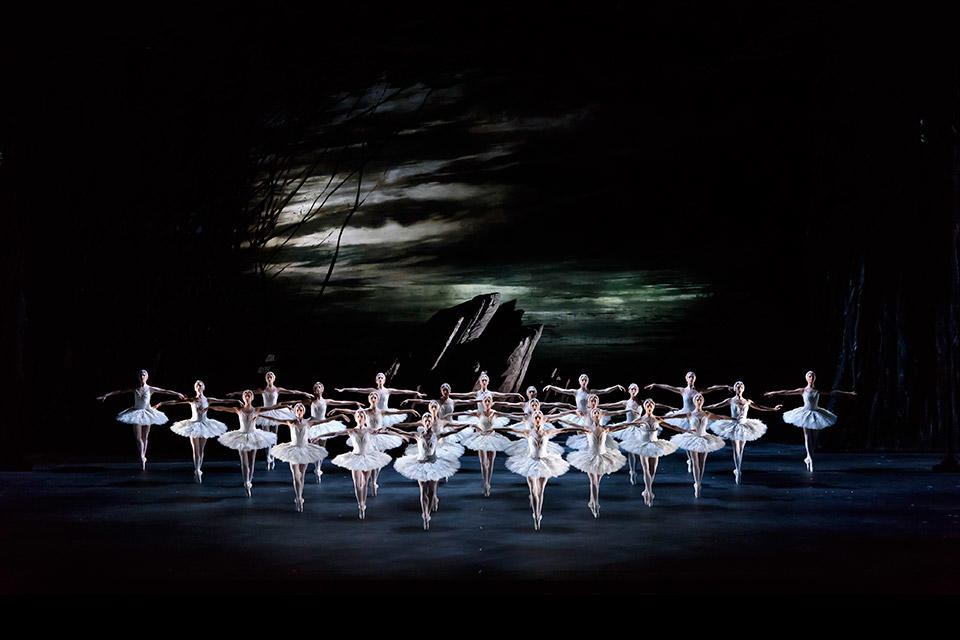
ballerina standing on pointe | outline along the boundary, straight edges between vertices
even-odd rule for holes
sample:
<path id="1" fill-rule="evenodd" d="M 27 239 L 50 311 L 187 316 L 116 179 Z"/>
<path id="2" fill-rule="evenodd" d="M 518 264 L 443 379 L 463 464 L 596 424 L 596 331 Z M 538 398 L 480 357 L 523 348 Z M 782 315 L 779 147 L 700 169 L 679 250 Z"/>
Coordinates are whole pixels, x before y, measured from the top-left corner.
<path id="1" fill-rule="evenodd" d="M 191 445 L 194 468 L 194 475 L 197 482 L 202 484 L 202 465 L 204 457 L 205 446 L 207 439 L 220 436 L 227 431 L 227 426 L 223 423 L 208 417 L 207 412 L 210 402 L 227 403 L 240 401 L 223 400 L 215 398 L 208 398 L 204 396 L 205 386 L 202 380 L 197 380 L 194 385 L 195 397 L 181 400 L 174 400 L 157 403 L 154 408 L 164 405 L 190 404 L 192 414 L 190 419 L 177 422 L 170 427 L 175 434 L 189 438 Z"/>
<path id="2" fill-rule="evenodd" d="M 148 441 L 151 426 L 165 424 L 168 420 L 167 416 L 149 404 L 153 393 L 173 395 L 182 400 L 186 397 L 177 392 L 153 386 L 146 384 L 150 374 L 143 368 L 139 373 L 139 385 L 135 388 L 112 391 L 96 398 L 102 402 L 112 396 L 125 393 L 134 393 L 134 406 L 120 412 L 115 419 L 121 422 L 132 425 L 137 443 L 142 469 L 145 470 Z"/>
<path id="3" fill-rule="evenodd" d="M 439 441 L 436 447 L 436 452 L 438 456 L 459 460 L 465 451 L 463 446 L 457 443 L 457 435 L 463 428 L 469 428 L 469 423 L 455 423 L 441 416 L 441 404 L 435 400 L 430 400 L 427 405 L 428 411 L 432 421 L 431 428 L 436 431 Z M 415 443 L 410 445 L 404 450 L 405 455 L 416 455 L 419 446 Z M 409 423 L 399 423 L 393 426 L 422 424 L 418 422 L 411 422 Z"/>
<path id="4" fill-rule="evenodd" d="M 562 433 L 576 431 L 571 428 L 548 428 L 542 411 L 536 410 L 531 414 L 531 427 L 517 430 L 514 425 L 506 428 L 523 437 L 519 443 L 524 445 L 525 449 L 510 456 L 506 462 L 507 468 L 512 472 L 525 477 L 528 485 L 530 503 L 535 530 L 539 530 L 542 517 L 542 511 L 545 488 L 549 479 L 562 475 L 568 471 L 570 464 L 549 445 L 555 445 L 562 453 L 562 448 L 549 440 L 552 436 Z"/>
<path id="5" fill-rule="evenodd" d="M 606 405 L 601 405 L 598 396 L 594 394 L 590 394 L 587 398 L 587 407 L 586 411 L 576 410 L 577 415 L 569 420 L 589 429 L 593 424 L 595 410 L 600 409 L 602 417 L 601 420 L 601 426 L 609 424 L 613 416 L 626 414 L 627 410 L 616 411 L 610 412 L 605 409 Z M 583 433 L 578 433 L 567 438 L 566 446 L 575 449 L 580 449 L 587 446 L 587 436 Z M 608 433 L 607 438 L 609 439 L 608 448 L 617 449 L 618 447 L 614 433 Z M 551 414 L 551 416 L 558 414 Z"/>
<path id="6" fill-rule="evenodd" d="M 327 407 L 348 406 L 362 407 L 362 403 L 355 401 L 330 400 L 323 397 L 325 386 L 320 382 L 315 382 L 312 388 L 312 393 L 298 392 L 311 400 L 310 407 L 310 418 L 315 421 L 310 428 L 308 435 L 309 440 L 325 434 L 343 430 L 348 426 L 343 423 L 335 420 L 327 420 Z M 315 465 L 315 472 L 318 485 L 321 481 L 323 457 Z"/>
<path id="7" fill-rule="evenodd" d="M 461 435 L 460 441 L 465 447 L 477 452 L 480 462 L 484 496 L 489 497 L 495 458 L 498 451 L 504 451 L 511 443 L 510 439 L 494 430 L 494 427 L 501 427 L 509 423 L 509 417 L 498 413 L 492 409 L 494 398 L 490 395 L 484 395 L 481 400 L 482 410 L 456 413 L 451 417 L 464 416 L 460 422 L 466 423 L 473 428 Z"/>
<path id="8" fill-rule="evenodd" d="M 745 386 L 743 382 L 737 381 L 733 386 L 734 396 L 723 401 L 704 407 L 706 410 L 718 409 L 727 404 L 730 408 L 731 419 L 711 423 L 708 428 L 717 435 L 734 443 L 733 456 L 735 468 L 733 472 L 736 484 L 740 484 L 742 472 L 742 460 L 746 442 L 759 439 L 767 431 L 767 426 L 761 421 L 747 417 L 748 410 L 752 408 L 758 411 L 778 411 L 782 408 L 781 404 L 771 407 L 764 407 L 744 397 Z"/>
<path id="9" fill-rule="evenodd" d="M 380 392 L 374 391 L 368 394 L 369 407 L 362 409 L 352 410 L 343 408 L 337 409 L 330 413 L 351 414 L 365 413 L 366 417 L 366 422 L 375 432 L 368 436 L 369 447 L 375 450 L 385 452 L 400 446 L 403 442 L 402 438 L 381 429 L 401 422 L 407 419 L 408 413 L 401 411 L 381 408 Z M 379 488 L 378 479 L 380 468 L 372 469 L 371 484 L 373 496 L 376 497 Z M 414 410 L 408 412 L 420 417 L 420 413 Z"/>
<path id="10" fill-rule="evenodd" d="M 276 433 L 256 428 L 258 418 L 262 413 L 285 407 L 279 405 L 263 407 L 253 407 L 254 391 L 246 390 L 241 393 L 243 405 L 239 407 L 210 405 L 207 410 L 234 413 L 238 415 L 240 429 L 229 431 L 221 435 L 218 440 L 222 445 L 238 451 L 241 463 L 241 470 L 245 489 L 248 497 L 252 496 L 252 481 L 257 450 L 271 447 L 276 444 L 277 437 Z"/>
<path id="11" fill-rule="evenodd" d="M 451 387 L 447 382 L 440 385 L 440 396 L 438 400 L 429 400 L 422 398 L 413 398 L 407 399 L 401 402 L 401 407 L 407 404 L 415 405 L 420 404 L 429 405 L 434 402 L 439 403 L 439 413 L 435 418 L 440 417 L 446 422 L 451 414 L 455 413 L 457 405 L 461 405 L 472 404 L 473 399 L 459 399 L 455 400 L 451 396 L 452 391 Z"/>
<path id="12" fill-rule="evenodd" d="M 514 419 L 515 423 L 509 424 L 506 428 L 522 437 L 512 442 L 504 451 L 508 456 L 524 455 L 528 450 L 528 444 L 526 436 L 526 431 L 534 427 L 534 417 L 536 413 L 542 413 L 542 404 L 535 398 L 526 403 L 522 403 L 526 408 L 524 414 L 516 414 L 498 413 Z M 563 446 L 549 440 L 545 445 L 545 452 L 557 455 L 562 455 L 564 450 Z M 575 408 L 560 412 L 552 413 L 545 417 L 554 419 L 576 412 Z M 543 422 L 543 428 L 547 430 L 556 429 L 555 425 L 549 422 Z"/>
<path id="13" fill-rule="evenodd" d="M 627 391 L 629 395 L 628 399 L 602 405 L 603 408 L 608 408 L 623 407 L 626 411 L 624 422 L 632 422 L 638 420 L 643 414 L 643 409 L 637 401 L 640 386 L 636 383 L 631 383 L 628 387 Z M 627 457 L 630 483 L 636 485 L 636 472 L 637 454 L 625 449 L 627 452 Z M 642 427 L 638 426 L 615 433 L 610 435 L 615 439 L 619 441 L 623 439 L 625 435 Z M 672 411 L 677 411 L 677 408 L 659 403 L 655 403 L 655 408 L 665 408 Z"/>
<path id="14" fill-rule="evenodd" d="M 639 458 L 644 480 L 645 489 L 642 493 L 645 503 L 648 507 L 652 507 L 654 498 L 653 485 L 660 457 L 671 454 L 678 448 L 676 443 L 666 440 L 660 440 L 658 436 L 661 426 L 660 419 L 653 414 L 658 404 L 653 400 L 649 398 L 643 401 L 642 409 L 644 414 L 636 419 L 636 425 L 628 427 L 619 433 L 620 448 L 628 452 L 628 458 Z M 631 484 L 635 484 L 634 471 L 631 467 Z M 664 421 L 667 427 L 677 431 L 681 430 Z"/>
<path id="15" fill-rule="evenodd" d="M 261 411 L 256 423 L 257 427 L 262 427 L 267 431 L 277 435 L 278 427 L 281 423 L 272 419 L 292 420 L 296 417 L 288 407 L 278 403 L 279 395 L 308 395 L 301 391 L 289 390 L 275 385 L 276 376 L 271 370 L 265 374 L 266 385 L 262 388 L 251 390 L 255 393 L 261 394 L 263 407 L 272 407 L 277 406 L 281 407 L 272 411 Z M 266 469 L 270 470 L 275 468 L 275 462 L 272 453 L 268 449 L 266 459 Z M 240 396 L 241 392 L 227 393 L 227 397 Z"/>
<path id="16" fill-rule="evenodd" d="M 350 393 L 362 393 L 369 394 L 376 393 L 378 396 L 377 406 L 382 412 L 389 413 L 389 399 L 391 395 L 413 395 L 420 399 L 427 396 L 419 391 L 391 388 L 385 387 L 386 376 L 382 372 L 375 375 L 375 387 L 369 388 L 340 388 L 334 389 L 339 393 L 343 392 Z M 405 415 L 403 418 L 396 420 L 396 422 L 401 422 L 405 419 Z"/>
<path id="17" fill-rule="evenodd" d="M 821 394 L 815 387 L 816 374 L 812 371 L 805 373 L 806 386 L 798 389 L 766 392 L 763 396 L 786 395 L 800 395 L 803 399 L 803 406 L 784 413 L 782 417 L 785 422 L 803 429 L 806 454 L 805 462 L 808 472 L 813 472 L 813 460 L 812 455 L 815 449 L 818 431 L 836 424 L 837 416 L 833 413 L 818 406 L 819 395 L 834 396 L 856 396 L 856 392 L 850 391 L 834 390 Z"/>
<path id="18" fill-rule="evenodd" d="M 509 402 L 501 401 L 495 402 L 495 406 L 502 407 L 521 407 L 524 414 L 531 417 L 535 410 L 531 409 L 533 402 L 537 403 L 539 410 L 554 409 L 571 409 L 575 407 L 572 403 L 556 402 L 542 403 L 537 397 L 537 388 L 529 385 L 525 391 L 526 395 L 526 400 L 518 402 Z"/>
<path id="19" fill-rule="evenodd" d="M 478 390 L 466 393 L 451 393 L 450 397 L 454 399 L 473 399 L 477 404 L 477 411 L 483 411 L 483 398 L 489 396 L 495 400 L 497 399 L 516 398 L 523 400 L 523 395 L 512 392 L 502 392 L 492 391 L 488 389 L 490 378 L 486 371 L 482 371 L 477 381 Z"/>
<path id="20" fill-rule="evenodd" d="M 696 393 L 693 397 L 694 410 L 687 413 L 674 414 L 672 419 L 656 418 L 660 423 L 684 432 L 673 436 L 670 441 L 686 451 L 691 464 L 694 481 L 695 497 L 700 498 L 702 482 L 706 459 L 709 452 L 722 448 L 725 444 L 724 440 L 717 436 L 706 432 L 708 421 L 713 420 L 723 421 L 728 418 L 703 410 L 704 399 L 702 393 Z M 688 429 L 676 426 L 676 421 L 683 419 L 688 423 Z"/>
<path id="21" fill-rule="evenodd" d="M 343 436 L 348 436 L 348 442 L 352 447 L 352 451 L 341 454 L 333 458 L 332 462 L 336 465 L 351 471 L 359 513 L 359 519 L 365 519 L 367 492 L 373 473 L 391 462 L 391 457 L 384 452 L 372 448 L 370 444 L 372 436 L 383 435 L 385 428 L 372 428 L 368 423 L 368 412 L 361 410 L 354 414 L 357 423 L 355 427 L 349 427 L 343 431 L 326 434 L 317 439 L 328 439 Z"/>
<path id="22" fill-rule="evenodd" d="M 562 418 L 557 421 L 586 434 L 586 446 L 567 454 L 567 461 L 573 466 L 587 474 L 590 484 L 590 490 L 588 506 L 595 518 L 599 518 L 599 485 L 603 476 L 615 472 L 624 466 L 626 459 L 616 447 L 616 442 L 609 434 L 626 428 L 636 423 L 622 423 L 612 426 L 603 426 L 604 412 L 600 409 L 594 409 L 590 417 L 590 426 L 584 426 L 578 422 L 568 421 Z"/>
<path id="23" fill-rule="evenodd" d="M 695 410 L 693 399 L 697 393 L 701 393 L 695 388 L 696 374 L 692 371 L 688 371 L 685 376 L 686 387 L 676 387 L 669 385 L 654 383 L 649 384 L 643 387 L 647 390 L 657 388 L 682 395 L 683 408 L 669 412 L 664 416 L 671 425 L 686 429 L 687 421 L 681 418 L 680 414 L 687 414 Z M 728 390 L 732 392 L 732 388 L 726 385 L 717 385 L 706 388 L 702 393 L 704 394 L 720 390 Z M 691 461 L 688 457 L 687 464 L 688 473 L 692 473 Z"/>
<path id="24" fill-rule="evenodd" d="M 440 433 L 432 411 L 423 415 L 420 421 L 413 423 L 400 423 L 386 428 L 403 439 L 416 441 L 411 445 L 413 452 L 409 451 L 394 462 L 394 467 L 398 473 L 407 478 L 418 482 L 420 491 L 420 500 L 424 530 L 429 530 L 432 511 L 438 510 L 439 503 L 438 494 L 438 482 L 455 474 L 460 466 L 459 459 L 440 455 L 440 443 L 462 429 L 467 428 L 468 424 L 462 424 L 455 429 Z M 415 431 L 404 431 L 400 427 L 417 427 Z"/>
<path id="25" fill-rule="evenodd" d="M 306 472 L 309 464 L 314 464 L 319 468 L 322 460 L 326 457 L 328 453 L 325 447 L 310 442 L 310 433 L 316 426 L 327 426 L 332 423 L 344 425 L 333 418 L 303 419 L 306 411 L 303 404 L 298 403 L 293 406 L 294 420 L 276 419 L 277 421 L 290 427 L 291 437 L 289 442 L 278 444 L 272 447 L 271 452 L 276 459 L 289 463 L 292 476 L 295 495 L 295 504 L 298 512 L 302 512 L 304 503 L 303 496 L 303 490 Z"/>

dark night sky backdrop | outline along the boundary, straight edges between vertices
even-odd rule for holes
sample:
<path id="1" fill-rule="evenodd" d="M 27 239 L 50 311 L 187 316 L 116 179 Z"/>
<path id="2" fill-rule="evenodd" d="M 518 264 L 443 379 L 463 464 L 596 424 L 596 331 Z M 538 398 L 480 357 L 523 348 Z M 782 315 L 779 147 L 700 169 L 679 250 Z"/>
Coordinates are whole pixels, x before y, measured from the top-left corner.
<path id="1" fill-rule="evenodd" d="M 52 23 L 26 22 L 11 74 L 20 176 L 15 202 L 24 215 L 32 342 L 27 342 L 28 375 L 61 370 L 72 378 L 67 424 L 79 427 L 93 414 L 108 452 L 127 452 L 107 428 L 114 408 L 91 405 L 89 396 L 124 384 L 143 365 L 159 384 L 185 390 L 199 374 L 215 394 L 260 383 L 256 371 L 266 353 L 278 353 L 282 385 L 304 387 L 318 377 L 335 384 L 363 384 L 390 361 L 392 344 L 437 309 L 497 289 L 547 328 L 530 373 L 533 379 L 559 364 L 574 374 L 588 369 L 598 383 L 681 382 L 683 371 L 695 367 L 706 385 L 744 378 L 753 391 L 796 385 L 806 369 L 833 367 L 838 328 L 820 323 L 819 287 L 828 283 L 847 247 L 863 247 L 886 232 L 910 186 L 910 148 L 920 134 L 910 97 L 918 94 L 917 51 L 893 29 L 897 17 L 842 4 L 770 3 L 660 3 L 634 10 L 629 3 L 599 3 L 572 8 L 437 5 L 420 11 L 365 3 L 326 4 L 308 11 L 283 2 L 263 11 L 177 9 L 165 4 L 137 16 L 85 10 Z M 411 88 L 377 116 L 377 131 L 389 129 L 366 177 L 380 185 L 351 221 L 331 286 L 318 300 L 316 290 L 330 257 L 331 242 L 318 242 L 343 221 L 352 185 L 274 257 L 285 273 L 265 282 L 254 277 L 239 217 L 254 150 L 281 120 L 306 141 L 334 137 L 345 103 L 395 87 Z M 63 456 L 71 454 L 68 436 L 58 452 L 33 439 L 34 453 Z M 323 149 L 304 144 L 298 158 L 307 163 Z M 321 182 L 332 166 L 324 160 L 316 171 Z"/>

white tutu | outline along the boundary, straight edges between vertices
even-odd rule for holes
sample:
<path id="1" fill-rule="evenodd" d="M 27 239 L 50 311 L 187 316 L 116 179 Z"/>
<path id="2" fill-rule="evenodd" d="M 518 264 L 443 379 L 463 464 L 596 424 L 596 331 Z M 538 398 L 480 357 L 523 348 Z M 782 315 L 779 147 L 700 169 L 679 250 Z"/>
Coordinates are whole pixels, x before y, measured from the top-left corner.
<path id="1" fill-rule="evenodd" d="M 725 443 L 723 439 L 711 434 L 697 435 L 690 433 L 680 433 L 671 437 L 670 442 L 685 450 L 703 453 L 708 453 L 724 447 Z"/>
<path id="2" fill-rule="evenodd" d="M 579 433 L 568 437 L 565 443 L 567 447 L 574 449 L 584 449 L 587 445 L 587 434 Z M 607 433 L 605 443 L 606 447 L 612 450 L 616 450 L 618 447 L 618 443 L 613 436 L 613 433 Z"/>
<path id="3" fill-rule="evenodd" d="M 667 423 L 680 428 L 687 429 L 689 428 L 689 418 L 669 419 L 671 416 L 690 412 L 683 409 L 679 409 L 668 412 L 664 415 L 665 420 Z"/>
<path id="4" fill-rule="evenodd" d="M 168 419 L 166 415 L 153 407 L 148 407 L 143 409 L 129 408 L 122 411 L 117 415 L 116 419 L 121 422 L 134 425 L 161 425 L 167 423 Z"/>
<path id="5" fill-rule="evenodd" d="M 648 457 L 659 457 L 671 454 L 677 450 L 678 445 L 670 440 L 662 440 L 644 441 L 634 433 L 630 432 L 629 429 L 624 429 L 629 433 L 620 442 L 620 446 L 623 450 L 633 454 Z"/>
<path id="6" fill-rule="evenodd" d="M 387 454 L 381 451 L 371 451 L 364 454 L 360 454 L 352 452 L 347 452 L 339 455 L 333 458 L 332 462 L 338 466 L 354 471 L 372 471 L 383 467 L 390 463 L 391 457 Z"/>
<path id="7" fill-rule="evenodd" d="M 256 426 L 278 426 L 282 424 L 269 419 L 270 418 L 278 418 L 286 420 L 296 420 L 297 416 L 293 411 L 288 408 L 282 408 L 260 413 L 256 420 Z"/>
<path id="8" fill-rule="evenodd" d="M 408 414 L 385 414 L 381 416 L 382 424 L 384 426 L 390 426 L 404 422 L 407 420 Z"/>
<path id="9" fill-rule="evenodd" d="M 464 447 L 459 444 L 450 441 L 450 435 L 440 440 L 436 448 L 436 455 L 440 457 L 456 459 L 462 456 L 465 452 Z M 406 456 L 418 456 L 418 447 L 416 443 L 408 445 L 404 452 Z"/>
<path id="10" fill-rule="evenodd" d="M 607 474 L 614 473 L 627 463 L 625 456 L 616 449 L 608 450 L 595 455 L 588 450 L 581 449 L 572 452 L 567 455 L 567 461 L 573 466 L 586 473 L 603 474 Z"/>
<path id="11" fill-rule="evenodd" d="M 369 437 L 369 444 L 370 448 L 379 451 L 387 451 L 396 448 L 403 444 L 403 439 L 399 436 L 391 434 L 371 434 Z"/>
<path id="12" fill-rule="evenodd" d="M 318 463 L 327 457 L 328 452 L 324 447 L 311 443 L 307 443 L 302 446 L 296 446 L 293 441 L 273 446 L 270 452 L 275 459 L 294 464 L 307 464 Z"/>
<path id="13" fill-rule="evenodd" d="M 545 455 L 538 458 L 531 458 L 528 454 L 510 456 L 506 462 L 506 467 L 512 472 L 530 478 L 549 478 L 561 476 L 569 470 L 570 464 L 559 455 L 551 454 Z"/>
<path id="14" fill-rule="evenodd" d="M 250 432 L 245 432 L 241 430 L 235 430 L 226 432 L 218 438 L 219 443 L 227 447 L 240 451 L 246 451 L 262 449 L 275 445 L 277 440 L 277 434 L 258 429 L 254 429 Z"/>
<path id="15" fill-rule="evenodd" d="M 333 433 L 347 429 L 347 426 L 343 423 L 339 421 L 326 422 L 326 423 L 311 425 L 307 434 L 309 439 L 314 439 L 327 434 Z"/>
<path id="16" fill-rule="evenodd" d="M 177 422 L 170 427 L 172 432 L 185 437 L 208 438 L 217 437 L 227 432 L 228 428 L 227 425 L 217 420 L 206 418 L 207 419 L 194 420 L 190 419 Z"/>
<path id="17" fill-rule="evenodd" d="M 837 416 L 833 413 L 825 409 L 820 408 L 810 409 L 801 407 L 785 412 L 782 417 L 784 422 L 799 427 L 816 430 L 820 430 L 834 425 L 837 420 Z"/>
<path id="18" fill-rule="evenodd" d="M 422 462 L 418 460 L 417 455 L 406 455 L 394 461 L 394 467 L 397 472 L 408 479 L 420 481 L 435 481 L 450 477 L 458 471 L 460 464 L 459 459 L 436 456 L 433 460 Z"/>
<path id="19" fill-rule="evenodd" d="M 727 420 L 717 421 L 710 424 L 709 429 L 717 435 L 723 438 L 736 441 L 753 441 L 758 439 L 765 434 L 767 427 L 762 421 L 754 419 L 747 418 L 739 420 Z"/>
<path id="20" fill-rule="evenodd" d="M 473 432 L 461 438 L 461 442 L 465 447 L 475 451 L 491 451 L 496 452 L 503 451 L 511 445 L 511 440 L 498 432 L 484 433 Z"/>
<path id="21" fill-rule="evenodd" d="M 510 456 L 526 456 L 529 451 L 528 441 L 524 438 L 516 441 L 512 441 L 503 452 Z M 546 454 L 559 456 L 563 454 L 564 450 L 563 446 L 552 441 L 546 442 Z"/>

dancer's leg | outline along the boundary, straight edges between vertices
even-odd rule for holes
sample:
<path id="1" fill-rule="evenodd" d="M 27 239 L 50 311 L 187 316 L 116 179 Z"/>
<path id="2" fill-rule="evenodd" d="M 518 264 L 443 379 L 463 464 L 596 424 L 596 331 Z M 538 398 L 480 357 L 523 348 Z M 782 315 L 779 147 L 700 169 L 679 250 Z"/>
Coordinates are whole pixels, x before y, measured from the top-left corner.
<path id="1" fill-rule="evenodd" d="M 627 457 L 629 469 L 629 477 L 631 485 L 636 485 L 636 472 L 637 456 L 633 453 L 628 452 Z"/>
<path id="2" fill-rule="evenodd" d="M 817 430 L 803 428 L 804 440 L 806 452 L 806 457 L 804 461 L 807 466 L 807 470 L 812 473 L 813 471 L 813 452 L 815 449 L 816 444 Z"/>
<path id="3" fill-rule="evenodd" d="M 745 445 L 745 441 L 734 441 L 734 458 L 735 468 L 734 472 L 736 484 L 740 484 L 742 473 L 742 462 Z"/>

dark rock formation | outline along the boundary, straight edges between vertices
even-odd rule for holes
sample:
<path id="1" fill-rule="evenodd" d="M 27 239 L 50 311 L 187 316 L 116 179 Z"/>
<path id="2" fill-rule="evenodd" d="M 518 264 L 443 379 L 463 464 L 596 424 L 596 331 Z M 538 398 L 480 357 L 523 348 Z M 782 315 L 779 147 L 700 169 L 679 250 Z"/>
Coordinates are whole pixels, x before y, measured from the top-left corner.
<path id="1" fill-rule="evenodd" d="M 389 383 L 394 386 L 417 387 L 432 395 L 442 382 L 449 382 L 457 392 L 475 387 L 480 371 L 487 371 L 491 381 L 490 389 L 509 392 L 520 390 L 535 348 L 543 330 L 543 325 L 524 325 L 522 321 L 523 311 L 516 308 L 516 300 L 501 304 L 501 297 L 498 292 L 479 296 L 453 307 L 439 311 L 426 322 L 421 330 L 398 356 L 387 372 Z"/>

